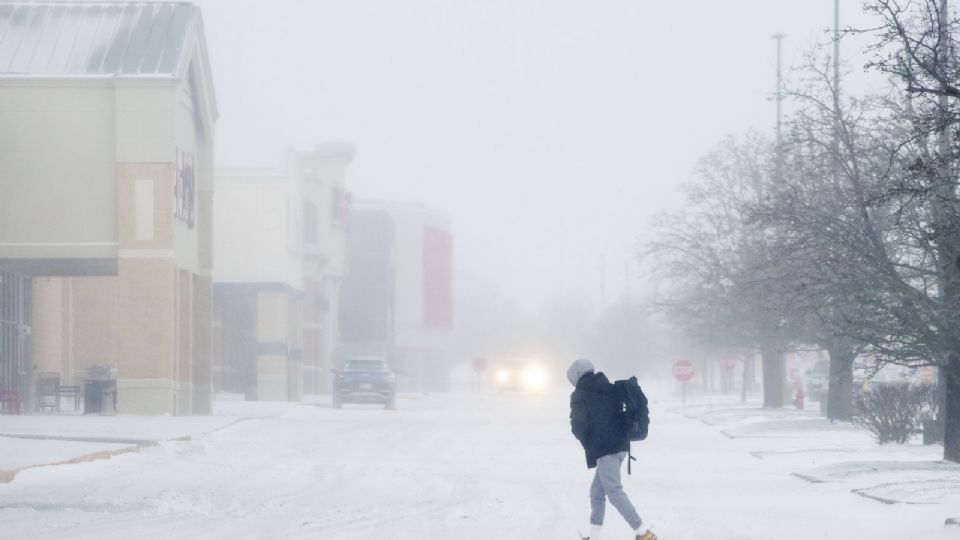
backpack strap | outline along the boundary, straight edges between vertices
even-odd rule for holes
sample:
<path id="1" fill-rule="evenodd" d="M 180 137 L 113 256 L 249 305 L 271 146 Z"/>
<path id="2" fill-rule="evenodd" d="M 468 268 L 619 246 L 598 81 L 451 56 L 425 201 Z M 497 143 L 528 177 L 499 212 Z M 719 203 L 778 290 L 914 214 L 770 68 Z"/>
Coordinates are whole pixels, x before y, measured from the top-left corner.
<path id="1" fill-rule="evenodd" d="M 632 474 L 631 466 L 631 462 L 636 460 L 636 458 L 632 456 L 632 450 L 628 445 L 628 457 L 627 461 L 628 465 L 628 475 Z"/>

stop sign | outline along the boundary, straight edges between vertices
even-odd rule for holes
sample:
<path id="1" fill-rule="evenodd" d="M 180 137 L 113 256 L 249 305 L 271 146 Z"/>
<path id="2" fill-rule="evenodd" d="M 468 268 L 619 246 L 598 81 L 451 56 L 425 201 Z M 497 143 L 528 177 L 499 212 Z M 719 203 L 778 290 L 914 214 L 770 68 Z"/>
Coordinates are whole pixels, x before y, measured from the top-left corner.
<path id="1" fill-rule="evenodd" d="M 695 367 L 693 363 L 687 360 L 681 360 L 674 363 L 672 369 L 673 375 L 679 382 L 688 382 L 695 376 Z"/>
<path id="2" fill-rule="evenodd" d="M 487 364 L 486 360 L 483 358 L 475 358 L 472 363 L 472 369 L 477 373 L 482 373 L 486 370 Z"/>

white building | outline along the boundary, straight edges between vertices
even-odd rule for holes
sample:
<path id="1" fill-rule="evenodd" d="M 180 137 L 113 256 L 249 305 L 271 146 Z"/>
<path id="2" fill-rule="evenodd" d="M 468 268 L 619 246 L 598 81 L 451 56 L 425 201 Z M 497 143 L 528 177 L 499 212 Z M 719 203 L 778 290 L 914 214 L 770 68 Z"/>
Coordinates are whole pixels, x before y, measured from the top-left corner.
<path id="1" fill-rule="evenodd" d="M 355 154 L 354 146 L 344 143 L 327 143 L 316 146 L 290 149 L 285 167 L 279 170 L 225 170 L 217 171 L 214 232 L 215 383 L 219 389 L 245 393 L 249 399 L 274 400 L 299 400 L 303 394 L 329 391 L 329 372 L 337 336 L 337 309 L 344 268 L 344 237 L 348 221 L 349 197 L 345 189 L 345 169 Z"/>

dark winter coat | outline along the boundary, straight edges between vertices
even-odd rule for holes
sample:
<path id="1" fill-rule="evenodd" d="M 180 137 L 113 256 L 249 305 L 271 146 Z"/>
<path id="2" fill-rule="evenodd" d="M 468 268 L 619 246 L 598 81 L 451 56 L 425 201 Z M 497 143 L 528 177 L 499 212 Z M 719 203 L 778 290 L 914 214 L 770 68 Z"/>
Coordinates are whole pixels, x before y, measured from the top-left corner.
<path id="1" fill-rule="evenodd" d="M 571 407 L 570 418 L 572 432 L 582 445 L 585 451 L 588 468 L 594 468 L 599 458 L 606 455 L 629 451 L 629 442 L 625 434 L 619 409 L 621 405 L 616 388 L 603 373 L 590 372 L 582 376 L 577 383 L 570 402 Z"/>

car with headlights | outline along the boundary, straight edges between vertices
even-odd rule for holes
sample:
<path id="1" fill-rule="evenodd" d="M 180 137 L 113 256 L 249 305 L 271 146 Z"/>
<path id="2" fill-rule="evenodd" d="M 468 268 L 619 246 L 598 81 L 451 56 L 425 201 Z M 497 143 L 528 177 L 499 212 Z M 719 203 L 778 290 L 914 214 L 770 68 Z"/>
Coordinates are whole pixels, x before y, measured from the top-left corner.
<path id="1" fill-rule="evenodd" d="M 356 357 L 346 359 L 342 370 L 334 370 L 334 378 L 332 403 L 335 408 L 341 408 L 344 403 L 382 403 L 386 409 L 394 409 L 396 401 L 396 383 L 395 374 L 391 371 L 385 358 L 379 357 Z"/>
<path id="2" fill-rule="evenodd" d="M 547 371 L 537 363 L 526 361 L 506 361 L 498 364 L 493 372 L 493 383 L 498 393 L 511 392 L 539 393 L 547 387 Z"/>

